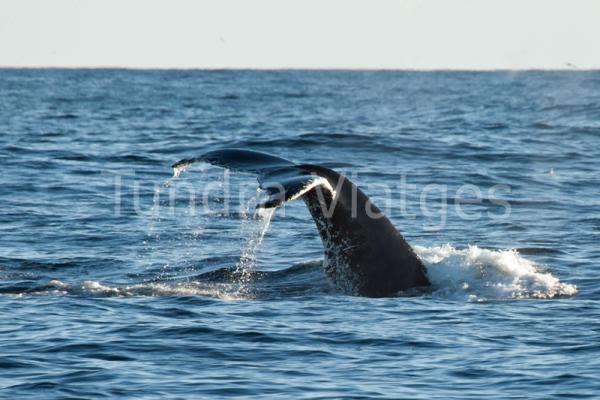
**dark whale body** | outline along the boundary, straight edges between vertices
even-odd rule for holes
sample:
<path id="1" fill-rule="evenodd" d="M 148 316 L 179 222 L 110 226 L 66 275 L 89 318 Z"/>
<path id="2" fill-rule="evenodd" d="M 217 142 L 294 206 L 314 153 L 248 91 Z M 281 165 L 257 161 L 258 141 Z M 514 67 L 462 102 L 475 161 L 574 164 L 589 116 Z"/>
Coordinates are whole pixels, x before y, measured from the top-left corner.
<path id="1" fill-rule="evenodd" d="M 324 266 L 326 274 L 336 287 L 348 294 L 372 297 L 390 296 L 407 289 L 430 285 L 424 265 L 403 237 L 383 214 L 360 189 L 344 176 L 328 168 L 316 165 L 296 164 L 284 159 L 260 152 L 237 149 L 224 149 L 206 153 L 196 158 L 182 160 L 172 166 L 179 170 L 197 161 L 203 161 L 234 170 L 256 173 L 261 187 L 269 194 L 269 199 L 256 206 L 268 208 L 277 207 L 296 198 L 303 198 L 315 222 L 324 246 Z"/>

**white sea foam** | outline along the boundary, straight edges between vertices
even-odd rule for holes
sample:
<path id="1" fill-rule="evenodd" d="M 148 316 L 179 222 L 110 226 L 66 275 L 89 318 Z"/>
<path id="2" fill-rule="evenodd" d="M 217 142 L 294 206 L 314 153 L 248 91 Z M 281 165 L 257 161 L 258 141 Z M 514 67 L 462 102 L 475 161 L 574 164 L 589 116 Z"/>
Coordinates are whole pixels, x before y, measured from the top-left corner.
<path id="1" fill-rule="evenodd" d="M 472 246 L 462 249 L 456 249 L 451 244 L 430 247 L 415 246 L 415 250 L 426 264 L 428 276 L 433 286 L 433 295 L 442 298 L 480 302 L 491 300 L 536 298 L 544 299 L 574 295 L 578 292 L 575 285 L 564 283 L 540 266 L 518 254 L 516 250 L 490 250 Z M 238 279 L 228 283 L 206 282 L 156 282 L 117 286 L 113 286 L 95 281 L 86 281 L 79 283 L 69 284 L 56 280 L 49 281 L 47 288 L 42 292 L 56 294 L 87 294 L 99 296 L 203 296 L 231 300 L 244 300 L 253 299 L 252 284 L 242 272 L 254 268 L 253 261 L 255 245 L 261 241 L 271 216 L 267 214 L 261 222 L 259 231 L 255 233 L 254 242 L 247 245 L 251 250 L 245 259 L 241 259 L 236 271 Z"/>
<path id="2" fill-rule="evenodd" d="M 448 245 L 427 247 L 415 246 L 415 250 L 425 263 L 428 271 L 428 276 L 434 287 L 434 294 L 445 297 L 464 298 L 470 301 L 482 301 L 496 299 L 549 298 L 574 295 L 578 291 L 575 285 L 560 282 L 558 278 L 547 272 L 542 271 L 541 267 L 521 256 L 514 250 L 495 250 L 483 249 L 476 246 L 470 246 L 464 249 L 458 249 Z"/>
<path id="3" fill-rule="evenodd" d="M 54 294 L 72 294 L 117 297 L 140 296 L 201 296 L 217 298 L 228 300 L 238 300 L 251 298 L 242 293 L 238 293 L 238 285 L 210 283 L 190 282 L 166 283 L 145 283 L 113 287 L 96 281 L 85 281 L 81 283 L 73 284 L 68 284 L 58 280 L 53 280 L 48 283 L 50 289 L 37 294 L 49 293 Z"/>

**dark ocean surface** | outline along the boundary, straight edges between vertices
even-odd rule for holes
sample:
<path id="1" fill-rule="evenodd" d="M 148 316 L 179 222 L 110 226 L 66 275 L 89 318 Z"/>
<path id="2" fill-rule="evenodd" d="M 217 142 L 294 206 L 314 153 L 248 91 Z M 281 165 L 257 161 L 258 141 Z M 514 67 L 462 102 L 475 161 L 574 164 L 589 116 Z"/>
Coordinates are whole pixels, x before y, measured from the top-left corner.
<path id="1" fill-rule="evenodd" d="M 545 399 L 600 398 L 600 72 L 200 71 L 60 70 L 0 70 L 0 397 L 10 399 L 43 398 L 284 398 Z M 254 177 L 198 163 L 173 180 L 172 163 L 223 146 L 265 151 L 296 161 L 322 164 L 345 173 L 382 208 L 426 263 L 432 290 L 379 299 L 352 297 L 334 290 L 322 271 L 322 243 L 303 201 L 291 202 L 274 213 L 253 211 L 260 194 Z"/>

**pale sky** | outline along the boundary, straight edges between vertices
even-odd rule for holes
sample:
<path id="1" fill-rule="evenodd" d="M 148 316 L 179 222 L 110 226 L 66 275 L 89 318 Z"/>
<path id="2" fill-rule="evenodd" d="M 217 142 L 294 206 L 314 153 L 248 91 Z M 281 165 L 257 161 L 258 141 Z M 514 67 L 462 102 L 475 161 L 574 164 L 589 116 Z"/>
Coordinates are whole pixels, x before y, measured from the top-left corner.
<path id="1" fill-rule="evenodd" d="M 62 0 L 0 0 L 0 66 L 21 67 L 244 68 L 461 69 L 593 69 L 600 68 L 600 1 L 595 0 L 306 0 Z"/>

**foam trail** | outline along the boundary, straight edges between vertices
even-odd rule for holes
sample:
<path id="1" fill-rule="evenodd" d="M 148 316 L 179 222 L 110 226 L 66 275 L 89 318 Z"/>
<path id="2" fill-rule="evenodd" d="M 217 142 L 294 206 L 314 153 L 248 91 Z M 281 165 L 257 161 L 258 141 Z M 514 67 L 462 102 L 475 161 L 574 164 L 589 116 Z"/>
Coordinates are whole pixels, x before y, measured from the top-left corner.
<path id="1" fill-rule="evenodd" d="M 416 251 L 426 264 L 429 277 L 433 285 L 433 296 L 448 299 L 479 302 L 491 300 L 537 298 L 544 299 L 572 296 L 578 292 L 575 285 L 564 283 L 548 272 L 542 271 L 538 265 L 522 257 L 514 250 L 490 250 L 472 246 L 459 250 L 447 244 L 432 247 L 414 246 Z M 46 286 L 28 294 L 51 294 L 55 295 L 74 294 L 100 296 L 203 296 L 230 300 L 235 299 L 254 299 L 257 295 L 253 290 L 254 286 L 250 279 L 252 271 L 255 267 L 256 253 L 268 229 L 274 209 L 259 210 L 256 215 L 248 217 L 247 225 L 257 228 L 248 238 L 247 244 L 232 276 L 233 280 L 227 283 L 206 281 L 190 282 L 152 282 L 123 286 L 111 286 L 93 281 L 68 284 L 57 280 L 51 280 Z M 288 277 L 293 284 L 295 277 Z"/>
<path id="2" fill-rule="evenodd" d="M 560 282 L 558 278 L 547 272 L 541 272 L 538 266 L 533 262 L 522 257 L 514 250 L 495 250 L 483 249 L 476 246 L 470 246 L 464 249 L 457 249 L 446 243 L 446 245 L 428 247 L 414 246 L 415 250 L 425 263 L 427 267 L 428 275 L 435 289 L 435 294 L 445 297 L 463 298 L 470 301 L 482 301 L 494 299 L 549 298 L 571 296 L 577 293 L 577 289 L 575 285 Z"/>
<path id="3" fill-rule="evenodd" d="M 246 297 L 235 293 L 230 286 L 225 284 L 194 282 L 162 283 L 145 283 L 123 286 L 109 286 L 96 281 L 84 281 L 80 283 L 68 284 L 58 280 L 51 280 L 43 290 L 29 293 L 29 295 L 87 295 L 105 297 L 155 296 L 200 296 L 216 298 L 227 300 L 245 299 Z"/>
<path id="4" fill-rule="evenodd" d="M 490 250 L 472 246 L 462 249 L 457 249 L 448 244 L 438 246 L 415 246 L 414 248 L 427 266 L 428 276 L 433 286 L 433 296 L 448 299 L 479 302 L 490 300 L 537 298 L 542 299 L 573 296 L 578 292 L 575 285 L 563 282 L 531 261 L 521 256 L 514 250 Z M 243 222 L 242 230 L 247 239 L 246 245 L 231 277 L 232 281 L 226 283 L 205 281 L 191 282 L 150 282 L 124 286 L 111 286 L 93 281 L 68 284 L 57 280 L 52 280 L 45 286 L 28 293 L 28 295 L 43 294 L 59 295 L 72 294 L 100 296 L 157 296 L 190 295 L 211 297 L 223 299 L 252 299 L 257 297 L 251 279 L 251 273 L 255 268 L 257 252 L 269 227 L 275 209 L 257 209 L 254 215 L 248 215 Z M 18 293 L 19 297 L 27 293 Z"/>

